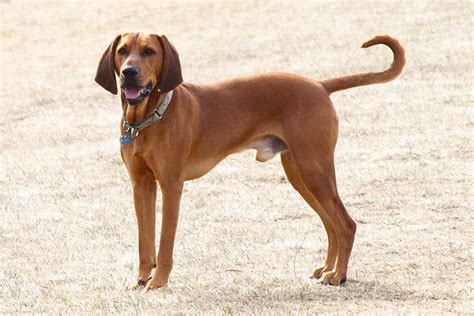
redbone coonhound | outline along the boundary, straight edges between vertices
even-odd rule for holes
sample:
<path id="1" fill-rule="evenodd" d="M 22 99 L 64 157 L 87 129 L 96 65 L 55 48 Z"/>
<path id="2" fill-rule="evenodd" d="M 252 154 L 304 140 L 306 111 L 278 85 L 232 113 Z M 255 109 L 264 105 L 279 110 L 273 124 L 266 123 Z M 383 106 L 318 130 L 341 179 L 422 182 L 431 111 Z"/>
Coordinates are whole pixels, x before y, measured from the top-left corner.
<path id="1" fill-rule="evenodd" d="M 121 154 L 132 182 L 134 203 L 137 217 L 139 241 L 139 267 L 137 288 L 143 287 L 147 290 L 166 286 L 173 266 L 173 250 L 181 197 L 184 181 L 195 179 L 204 175 L 229 154 L 248 149 L 256 149 L 256 160 L 264 162 L 281 152 L 281 161 L 288 180 L 320 217 L 327 232 L 328 240 L 327 256 L 323 265 L 314 269 L 310 277 L 320 278 L 322 284 L 338 285 L 346 281 L 349 260 L 356 231 L 356 224 L 346 210 L 338 194 L 335 174 L 334 153 L 338 132 L 338 117 L 329 96 L 333 92 L 358 86 L 388 82 L 401 74 L 405 64 L 404 50 L 397 40 L 388 36 L 378 36 L 363 44 L 364 48 L 383 43 L 393 51 L 394 61 L 390 68 L 382 72 L 358 74 L 318 81 L 287 73 L 263 73 L 206 84 L 183 83 L 178 52 L 165 36 L 143 33 L 126 33 L 116 37 L 103 54 L 96 73 L 96 82 L 113 94 L 118 94 L 116 75 L 120 78 L 121 101 L 123 110 L 121 133 Z M 155 213 L 158 181 L 162 194 L 162 221 L 158 256 L 155 247 Z"/>

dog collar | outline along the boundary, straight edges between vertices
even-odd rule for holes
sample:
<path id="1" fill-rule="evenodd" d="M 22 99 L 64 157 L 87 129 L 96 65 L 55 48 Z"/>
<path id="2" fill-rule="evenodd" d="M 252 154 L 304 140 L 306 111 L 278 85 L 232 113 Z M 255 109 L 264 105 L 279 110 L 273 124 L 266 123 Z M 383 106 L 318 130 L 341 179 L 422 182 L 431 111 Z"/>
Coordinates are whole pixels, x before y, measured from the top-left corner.
<path id="1" fill-rule="evenodd" d="M 173 91 L 169 91 L 165 97 L 157 106 L 154 111 L 151 115 L 138 122 L 132 123 L 134 124 L 130 124 L 126 121 L 125 114 L 123 117 L 123 124 L 125 131 L 125 135 L 122 135 L 120 139 L 121 144 L 128 144 L 132 143 L 133 139 L 139 135 L 140 131 L 153 124 L 161 120 L 171 101 L 173 93 Z"/>

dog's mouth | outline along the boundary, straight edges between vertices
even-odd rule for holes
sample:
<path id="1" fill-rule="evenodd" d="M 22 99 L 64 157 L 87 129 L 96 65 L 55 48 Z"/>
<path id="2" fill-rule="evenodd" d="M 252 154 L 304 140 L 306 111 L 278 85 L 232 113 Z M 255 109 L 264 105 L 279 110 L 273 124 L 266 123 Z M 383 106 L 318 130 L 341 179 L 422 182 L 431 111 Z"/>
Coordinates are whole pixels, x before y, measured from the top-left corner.
<path id="1" fill-rule="evenodd" d="M 144 98 L 149 96 L 151 92 L 152 88 L 152 83 L 150 80 L 145 86 L 141 86 L 139 85 L 135 82 L 124 82 L 121 88 L 127 100 L 127 102 L 131 105 L 135 105 L 142 101 Z"/>

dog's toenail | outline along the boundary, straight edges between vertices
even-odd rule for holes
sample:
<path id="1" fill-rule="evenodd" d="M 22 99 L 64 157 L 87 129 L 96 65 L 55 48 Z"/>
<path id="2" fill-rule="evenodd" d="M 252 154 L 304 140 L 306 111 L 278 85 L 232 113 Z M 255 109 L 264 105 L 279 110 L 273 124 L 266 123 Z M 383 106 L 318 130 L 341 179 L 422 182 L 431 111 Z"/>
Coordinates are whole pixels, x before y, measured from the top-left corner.
<path id="1" fill-rule="evenodd" d="M 347 277 L 343 277 L 340 282 L 340 284 L 345 284 L 347 280 Z"/>

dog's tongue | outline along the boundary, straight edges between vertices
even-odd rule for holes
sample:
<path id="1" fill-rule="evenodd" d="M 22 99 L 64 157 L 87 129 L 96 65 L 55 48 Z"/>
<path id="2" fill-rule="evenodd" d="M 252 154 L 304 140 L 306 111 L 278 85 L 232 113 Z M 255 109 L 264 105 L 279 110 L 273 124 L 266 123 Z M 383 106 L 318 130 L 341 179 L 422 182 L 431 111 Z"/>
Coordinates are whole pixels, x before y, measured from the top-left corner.
<path id="1" fill-rule="evenodd" d="M 132 100 L 138 98 L 140 95 L 141 90 L 139 87 L 133 86 L 129 86 L 131 87 L 127 87 L 124 89 L 124 93 L 126 97 L 126 98 Z"/>

